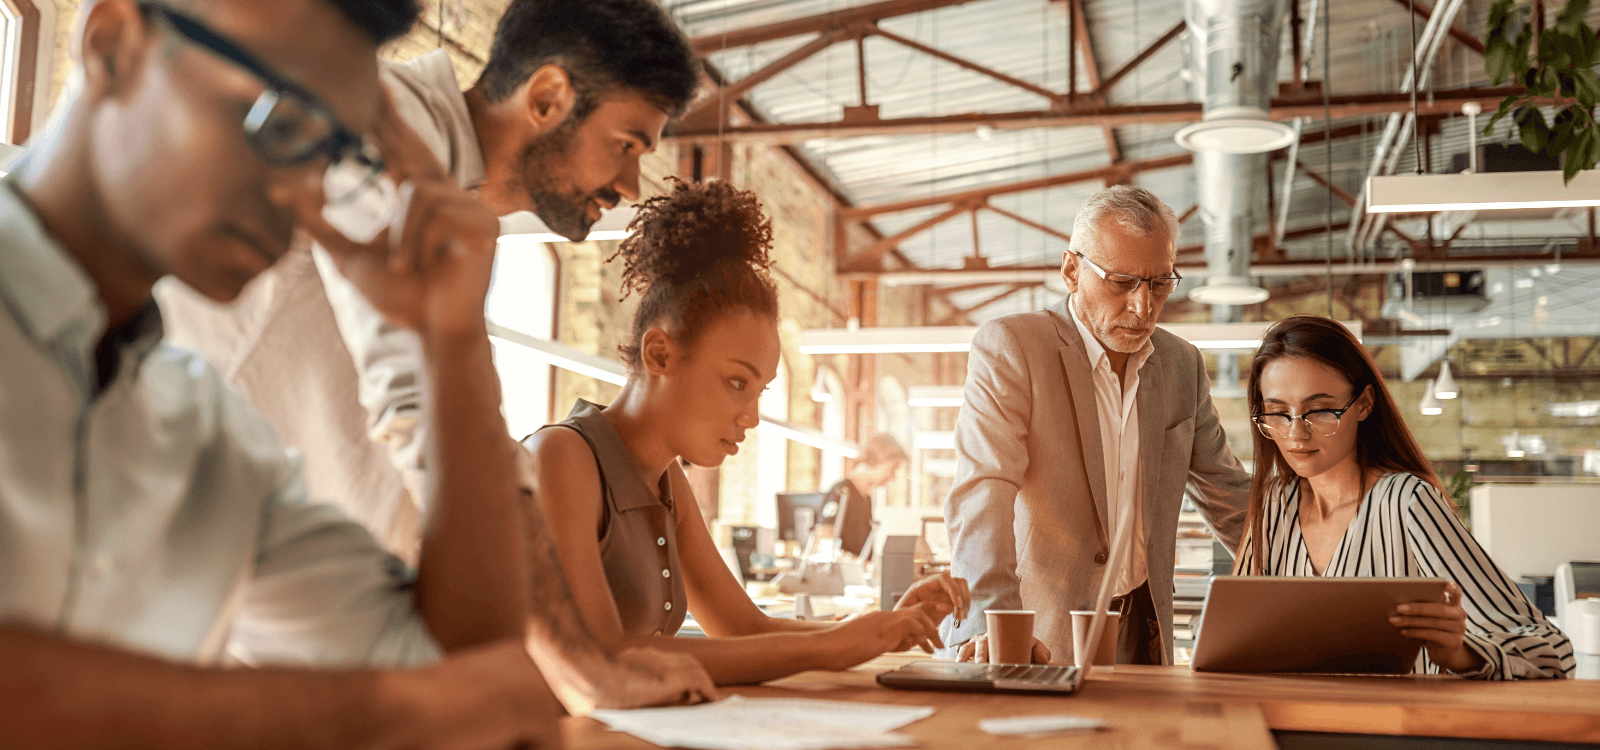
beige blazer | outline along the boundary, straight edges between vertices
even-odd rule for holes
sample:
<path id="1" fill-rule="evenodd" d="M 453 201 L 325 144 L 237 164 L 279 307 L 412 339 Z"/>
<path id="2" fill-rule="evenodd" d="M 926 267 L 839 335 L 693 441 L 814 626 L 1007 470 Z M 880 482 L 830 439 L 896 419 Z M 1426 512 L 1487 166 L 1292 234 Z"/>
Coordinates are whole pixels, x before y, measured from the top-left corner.
<path id="1" fill-rule="evenodd" d="M 1070 610 L 1090 608 L 1110 552 L 1104 458 L 1090 363 L 1065 300 L 1049 309 L 1004 317 L 981 325 L 973 340 L 963 406 L 956 426 L 957 474 L 945 508 L 955 574 L 970 581 L 973 616 L 958 626 L 946 620 L 945 644 L 957 646 L 984 632 L 983 609 L 1025 609 L 1037 610 L 1035 635 L 1051 649 L 1054 662 L 1072 662 Z M 1207 522 L 1230 550 L 1235 550 L 1244 525 L 1250 480 L 1228 446 L 1213 403 L 1202 356 L 1193 345 L 1159 328 L 1152 337 L 1154 351 L 1142 368 L 1138 394 L 1142 488 L 1150 587 L 1162 631 L 1165 662 L 1171 663 L 1173 575 L 1178 516 L 1186 485 Z"/>

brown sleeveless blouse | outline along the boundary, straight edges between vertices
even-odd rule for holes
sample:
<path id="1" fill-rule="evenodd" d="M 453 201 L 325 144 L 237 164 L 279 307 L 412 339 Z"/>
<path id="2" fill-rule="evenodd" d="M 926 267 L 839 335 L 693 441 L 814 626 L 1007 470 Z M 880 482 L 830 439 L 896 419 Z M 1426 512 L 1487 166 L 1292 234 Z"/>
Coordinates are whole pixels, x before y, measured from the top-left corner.
<path id="1" fill-rule="evenodd" d="M 670 485 L 670 474 L 664 474 L 659 484 L 660 500 L 651 494 L 631 455 L 615 428 L 598 406 L 580 399 L 565 421 L 542 428 L 563 427 L 577 431 L 591 447 L 598 465 L 603 501 L 598 543 L 605 572 L 625 633 L 631 636 L 675 636 L 685 619 L 687 600 L 675 537 L 677 513 Z"/>

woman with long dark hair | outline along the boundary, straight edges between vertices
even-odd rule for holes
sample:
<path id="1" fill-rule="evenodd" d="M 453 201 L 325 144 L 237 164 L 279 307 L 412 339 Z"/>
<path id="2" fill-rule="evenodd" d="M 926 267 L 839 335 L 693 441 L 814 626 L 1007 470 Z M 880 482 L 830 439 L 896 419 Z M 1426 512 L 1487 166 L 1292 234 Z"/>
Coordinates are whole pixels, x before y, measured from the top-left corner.
<path id="1" fill-rule="evenodd" d="M 1254 425 L 1254 471 L 1246 535 L 1234 567 L 1237 574 L 1280 576 L 1437 577 L 1449 579 L 1445 602 L 1401 604 L 1390 619 L 1407 636 L 1424 641 L 1416 672 L 1449 672 L 1482 680 L 1569 676 L 1575 665 L 1570 641 L 1542 616 L 1460 523 L 1432 467 L 1402 419 L 1398 407 L 1367 350 L 1343 325 L 1323 317 L 1300 315 L 1284 319 L 1268 329 L 1251 365 L 1248 393 Z"/>
<path id="2" fill-rule="evenodd" d="M 600 641 L 617 648 L 642 646 L 679 651 L 698 658 L 717 683 L 759 682 L 807 669 L 851 667 L 890 650 L 942 647 L 935 626 L 946 614 L 964 616 L 969 598 L 964 582 L 945 575 L 925 579 L 905 595 L 893 612 L 875 612 L 841 623 L 769 618 L 750 600 L 717 551 L 679 462 L 719 466 L 759 422 L 758 399 L 780 365 L 776 291 L 769 274 L 772 230 L 755 195 L 721 182 L 694 184 L 676 182 L 670 194 L 646 200 L 630 228 L 636 233 L 620 245 L 624 290 L 642 295 L 628 342 L 621 350 L 631 373 L 616 401 L 603 408 L 581 400 L 566 421 L 540 430 L 523 442 L 534 460 L 530 483 L 551 527 L 557 551 L 585 620 Z M 689 613 L 711 638 L 672 638 Z"/>

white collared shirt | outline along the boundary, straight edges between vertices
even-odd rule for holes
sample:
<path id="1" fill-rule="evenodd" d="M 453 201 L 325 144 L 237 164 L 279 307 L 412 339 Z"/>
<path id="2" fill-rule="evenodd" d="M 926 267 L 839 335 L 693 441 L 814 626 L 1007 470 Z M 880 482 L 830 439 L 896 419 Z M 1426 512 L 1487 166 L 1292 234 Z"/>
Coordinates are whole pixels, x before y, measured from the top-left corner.
<path id="1" fill-rule="evenodd" d="M 386 321 L 339 271 L 321 247 L 291 253 L 254 281 L 232 305 L 217 305 L 171 278 L 156 288 L 172 341 L 204 353 L 270 422 L 287 443 L 302 449 L 306 482 L 315 496 L 334 505 L 371 530 L 393 552 L 414 565 L 419 552 L 424 512 L 423 474 L 427 433 L 422 418 L 421 346 L 415 334 Z M 485 160 L 448 55 L 437 50 L 405 63 L 381 63 L 382 79 L 399 113 L 464 189 L 477 189 L 485 181 Z"/>
<path id="2" fill-rule="evenodd" d="M 297 457 L 287 452 L 269 424 L 200 357 L 162 343 L 162 319 L 153 304 L 108 337 L 121 365 L 103 388 L 97 383 L 96 349 L 108 322 L 91 279 L 53 238 L 10 180 L 0 181 L 0 620 L 193 664 L 216 664 L 231 640 L 255 660 L 322 664 L 413 663 L 437 658 L 437 648 L 414 606 L 410 572 L 360 527 L 332 508 L 309 502 Z"/>
<path id="3" fill-rule="evenodd" d="M 1146 532 L 1142 516 L 1142 488 L 1139 467 L 1141 441 L 1137 400 L 1141 369 L 1154 350 L 1148 338 L 1139 350 L 1129 355 L 1125 380 L 1112 370 L 1106 350 L 1080 318 L 1073 299 L 1069 299 L 1068 310 L 1082 338 L 1090 365 L 1102 438 L 1108 507 L 1110 518 L 1106 519 L 1107 540 L 1114 538 L 1116 528 L 1125 514 L 1131 512 L 1134 525 L 1133 544 L 1123 561 L 1107 561 L 1119 567 L 1120 573 L 1116 580 L 1114 595 L 1128 594 L 1148 579 Z"/>

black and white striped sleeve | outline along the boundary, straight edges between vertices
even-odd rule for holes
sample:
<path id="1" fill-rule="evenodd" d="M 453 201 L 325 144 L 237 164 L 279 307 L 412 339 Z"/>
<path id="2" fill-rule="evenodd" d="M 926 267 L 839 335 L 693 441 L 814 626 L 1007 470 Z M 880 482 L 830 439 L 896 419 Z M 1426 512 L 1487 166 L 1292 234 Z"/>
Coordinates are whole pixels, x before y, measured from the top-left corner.
<path id="1" fill-rule="evenodd" d="M 1462 605 L 1467 615 L 1466 643 L 1487 661 L 1483 669 L 1465 676 L 1483 679 L 1557 678 L 1570 677 L 1576 666 L 1570 640 L 1544 617 L 1462 526 L 1446 500 L 1432 484 L 1412 475 L 1398 483 L 1394 491 L 1404 493 L 1406 538 L 1422 575 L 1454 580 L 1463 592 Z"/>

